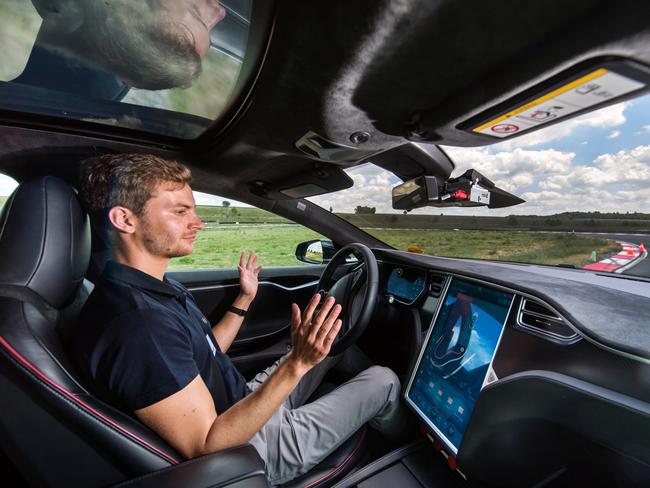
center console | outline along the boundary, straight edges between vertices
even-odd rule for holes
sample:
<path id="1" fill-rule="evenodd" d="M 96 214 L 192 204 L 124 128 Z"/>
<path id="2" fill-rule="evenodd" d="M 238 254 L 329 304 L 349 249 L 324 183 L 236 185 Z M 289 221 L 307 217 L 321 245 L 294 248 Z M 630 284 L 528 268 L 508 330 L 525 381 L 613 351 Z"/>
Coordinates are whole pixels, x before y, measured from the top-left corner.
<path id="1" fill-rule="evenodd" d="M 334 488 L 396 488 L 435 488 L 439 487 L 466 488 L 465 484 L 458 474 L 450 470 L 436 452 L 432 443 L 426 440 L 421 440 L 405 446 L 390 453 L 368 465 L 336 484 Z"/>
<path id="2" fill-rule="evenodd" d="M 492 362 L 502 334 L 514 297 L 513 293 L 477 282 L 453 277 L 449 281 L 438 309 L 405 392 L 405 401 L 420 419 L 453 455 L 457 454 L 481 389 L 495 374 L 490 374 Z"/>
<path id="3" fill-rule="evenodd" d="M 420 421 L 425 438 L 388 454 L 343 480 L 337 487 L 407 487 L 467 486 L 465 476 L 456 465 L 456 456 L 461 448 L 464 436 L 482 388 L 496 378 L 492 368 L 492 363 L 514 300 L 512 291 L 479 281 L 452 276 L 447 279 L 423 345 L 404 391 L 404 401 Z"/>

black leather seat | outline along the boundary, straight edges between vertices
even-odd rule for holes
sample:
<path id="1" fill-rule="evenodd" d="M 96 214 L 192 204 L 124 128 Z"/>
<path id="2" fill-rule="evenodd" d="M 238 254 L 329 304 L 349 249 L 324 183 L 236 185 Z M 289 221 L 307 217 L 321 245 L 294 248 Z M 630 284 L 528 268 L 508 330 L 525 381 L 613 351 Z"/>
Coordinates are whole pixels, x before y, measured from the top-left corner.
<path id="1" fill-rule="evenodd" d="M 90 231 L 88 219 L 80 207 L 73 189 L 59 178 L 43 177 L 19 186 L 7 201 L 0 215 L 0 412 L 0 446 L 30 484 L 37 486 L 105 486 L 123 482 L 129 486 L 268 486 L 262 463 L 254 447 L 247 445 L 186 461 L 172 448 L 144 425 L 101 401 L 84 384 L 67 357 L 62 339 L 69 324 L 74 321 L 85 296 L 84 278 L 90 255 Z M 301 486 L 325 486 L 334 482 L 353 467 L 360 454 L 363 432 L 359 432 L 336 452 L 304 477 Z"/>

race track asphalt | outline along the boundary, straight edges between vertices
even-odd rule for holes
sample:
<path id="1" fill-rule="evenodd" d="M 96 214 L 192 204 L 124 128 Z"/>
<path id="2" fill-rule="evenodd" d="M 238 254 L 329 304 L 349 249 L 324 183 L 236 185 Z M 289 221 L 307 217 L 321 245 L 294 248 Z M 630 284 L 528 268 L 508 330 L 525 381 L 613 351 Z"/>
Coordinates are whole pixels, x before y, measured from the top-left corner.
<path id="1" fill-rule="evenodd" d="M 642 243 L 650 253 L 650 235 L 646 234 L 599 234 L 580 233 L 580 235 L 585 235 L 633 243 L 638 245 Z M 650 278 L 650 255 L 634 266 L 623 271 L 622 274 L 641 276 Z"/>

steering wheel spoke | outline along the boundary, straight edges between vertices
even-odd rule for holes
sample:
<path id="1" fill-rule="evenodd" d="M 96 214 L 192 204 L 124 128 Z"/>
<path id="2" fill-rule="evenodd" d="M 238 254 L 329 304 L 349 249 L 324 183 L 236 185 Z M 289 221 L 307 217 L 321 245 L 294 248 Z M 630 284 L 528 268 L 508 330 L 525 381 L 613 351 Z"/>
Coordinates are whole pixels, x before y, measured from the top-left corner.
<path id="1" fill-rule="evenodd" d="M 377 262 L 371 250 L 365 245 L 358 243 L 354 243 L 346 246 L 337 252 L 322 273 L 318 288 L 334 298 L 343 307 L 342 316 L 343 324 L 337 338 L 331 348 L 330 355 L 336 355 L 342 352 L 359 338 L 365 330 L 374 312 L 377 298 L 379 274 Z M 346 259 L 352 252 L 360 262 L 342 276 L 338 275 L 342 266 L 350 266 Z"/>

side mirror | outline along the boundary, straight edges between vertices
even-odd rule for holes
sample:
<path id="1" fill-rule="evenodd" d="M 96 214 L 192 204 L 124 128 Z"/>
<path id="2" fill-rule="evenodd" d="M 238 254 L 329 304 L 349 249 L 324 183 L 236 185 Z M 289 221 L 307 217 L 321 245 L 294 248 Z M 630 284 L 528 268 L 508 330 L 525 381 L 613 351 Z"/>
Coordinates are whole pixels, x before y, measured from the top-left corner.
<path id="1" fill-rule="evenodd" d="M 331 240 L 311 240 L 298 244 L 295 254 L 297 260 L 303 262 L 310 264 L 325 264 L 329 262 L 336 253 L 336 249 Z"/>

